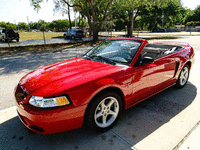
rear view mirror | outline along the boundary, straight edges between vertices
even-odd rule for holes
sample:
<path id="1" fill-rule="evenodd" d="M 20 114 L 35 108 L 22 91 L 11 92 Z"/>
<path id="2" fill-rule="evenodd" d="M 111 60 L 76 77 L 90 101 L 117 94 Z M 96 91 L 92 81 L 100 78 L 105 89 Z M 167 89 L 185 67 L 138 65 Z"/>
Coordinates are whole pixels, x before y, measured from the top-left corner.
<path id="1" fill-rule="evenodd" d="M 145 57 L 141 60 L 141 64 L 150 64 L 154 62 L 154 59 L 150 57 L 147 56 Z"/>

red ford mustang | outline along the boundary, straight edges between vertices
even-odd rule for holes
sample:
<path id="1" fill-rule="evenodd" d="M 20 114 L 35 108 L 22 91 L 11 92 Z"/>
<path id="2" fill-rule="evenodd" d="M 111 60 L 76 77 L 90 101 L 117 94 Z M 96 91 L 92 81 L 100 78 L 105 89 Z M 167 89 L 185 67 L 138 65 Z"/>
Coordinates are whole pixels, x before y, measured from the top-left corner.
<path id="1" fill-rule="evenodd" d="M 105 131 L 111 128 L 117 121 L 122 110 L 126 109 L 171 86 L 175 85 L 180 88 L 184 87 L 188 80 L 190 70 L 194 61 L 194 52 L 192 47 L 188 44 L 184 43 L 160 42 L 149 44 L 146 40 L 126 38 L 112 38 L 105 41 L 88 52 L 81 58 L 74 58 L 42 67 L 29 73 L 22 78 L 16 88 L 15 93 L 17 104 L 17 111 L 21 120 L 25 126 L 34 131 L 41 134 L 51 134 L 70 130 L 81 127 L 85 125 L 99 131 Z"/>

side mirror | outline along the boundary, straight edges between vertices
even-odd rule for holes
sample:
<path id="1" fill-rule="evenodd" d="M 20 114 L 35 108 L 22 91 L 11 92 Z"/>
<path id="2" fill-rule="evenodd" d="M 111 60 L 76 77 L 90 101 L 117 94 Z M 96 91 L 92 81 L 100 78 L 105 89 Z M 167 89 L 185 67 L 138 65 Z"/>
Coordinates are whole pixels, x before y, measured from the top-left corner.
<path id="1" fill-rule="evenodd" d="M 141 60 L 141 64 L 150 64 L 154 62 L 154 59 L 150 57 L 147 56 L 145 57 Z"/>

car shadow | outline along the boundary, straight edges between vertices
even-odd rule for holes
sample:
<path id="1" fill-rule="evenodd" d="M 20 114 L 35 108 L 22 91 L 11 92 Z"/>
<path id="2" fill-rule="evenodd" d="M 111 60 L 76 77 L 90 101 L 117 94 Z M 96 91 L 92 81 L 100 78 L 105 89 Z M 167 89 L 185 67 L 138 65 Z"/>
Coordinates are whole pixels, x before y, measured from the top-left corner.
<path id="1" fill-rule="evenodd" d="M 195 98 L 197 94 L 197 88 L 192 83 L 188 83 L 183 89 L 178 89 L 174 87 L 169 88 L 158 94 L 142 102 L 123 112 L 119 121 L 112 129 L 104 133 L 100 133 L 94 132 L 90 129 L 82 128 L 66 132 L 50 135 L 40 135 L 28 130 L 19 120 L 17 117 L 15 117 L 1 124 L 0 125 L 0 134 L 1 140 L 0 142 L 4 149 L 90 149 L 129 149 L 136 144 L 141 141 L 152 133 L 175 117 L 186 108 L 191 105 Z"/>

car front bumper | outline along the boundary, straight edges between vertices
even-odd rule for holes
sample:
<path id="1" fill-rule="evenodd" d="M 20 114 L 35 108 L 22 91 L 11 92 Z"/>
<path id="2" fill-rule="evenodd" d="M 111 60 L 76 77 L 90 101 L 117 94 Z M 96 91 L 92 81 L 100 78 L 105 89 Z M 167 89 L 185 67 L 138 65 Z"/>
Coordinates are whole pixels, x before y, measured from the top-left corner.
<path id="1" fill-rule="evenodd" d="M 18 105 L 17 108 L 18 115 L 23 124 L 28 128 L 33 131 L 40 134 L 52 134 L 71 130 L 82 127 L 83 122 L 83 118 L 87 105 L 85 105 L 77 107 L 71 105 L 71 106 L 62 107 L 47 109 L 34 108 L 34 107 L 28 104 L 24 105 Z"/>

